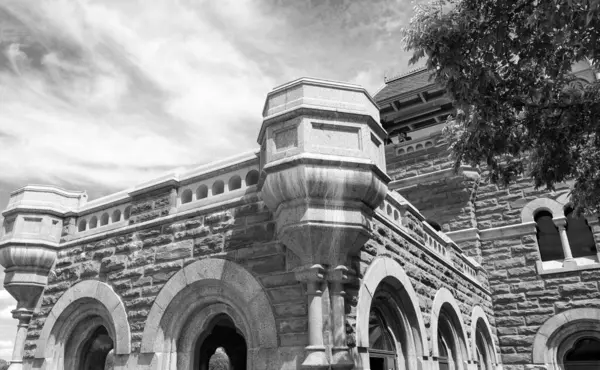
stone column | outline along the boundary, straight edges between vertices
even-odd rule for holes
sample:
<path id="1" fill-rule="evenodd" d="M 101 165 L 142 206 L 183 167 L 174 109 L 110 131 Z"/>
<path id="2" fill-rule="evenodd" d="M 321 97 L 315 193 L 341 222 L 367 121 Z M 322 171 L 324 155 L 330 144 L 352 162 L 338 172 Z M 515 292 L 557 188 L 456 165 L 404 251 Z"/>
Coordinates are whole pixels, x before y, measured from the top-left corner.
<path id="1" fill-rule="evenodd" d="M 306 284 L 307 293 L 308 315 L 308 345 L 305 349 L 306 353 L 306 357 L 302 364 L 303 368 L 318 369 L 329 369 L 329 362 L 326 355 L 323 337 L 323 325 L 322 296 L 323 292 L 322 285 L 324 282 L 324 268 L 320 265 L 313 265 L 313 266 L 302 268 L 296 272 L 296 279 Z"/>
<path id="2" fill-rule="evenodd" d="M 564 261 L 563 266 L 566 267 L 575 266 L 576 264 L 572 256 L 572 253 L 570 247 L 566 230 L 566 226 L 567 222 L 566 218 L 562 218 L 558 219 L 553 220 L 555 224 L 558 228 L 564 255 Z"/>
<path id="3" fill-rule="evenodd" d="M 14 319 L 17 319 L 19 322 L 17 327 L 17 331 L 10 365 L 8 369 L 11 370 L 21 370 L 23 366 L 22 363 L 24 346 L 27 334 L 28 327 L 33 313 L 31 310 L 23 309 L 18 309 L 11 312 Z"/>
<path id="4" fill-rule="evenodd" d="M 344 266 L 339 266 L 329 271 L 327 278 L 330 284 L 333 337 L 332 357 L 331 364 L 332 368 L 341 369 L 350 369 L 354 367 L 354 363 L 351 357 L 346 341 L 345 312 L 345 295 L 344 284 L 348 282 L 348 269 Z"/>

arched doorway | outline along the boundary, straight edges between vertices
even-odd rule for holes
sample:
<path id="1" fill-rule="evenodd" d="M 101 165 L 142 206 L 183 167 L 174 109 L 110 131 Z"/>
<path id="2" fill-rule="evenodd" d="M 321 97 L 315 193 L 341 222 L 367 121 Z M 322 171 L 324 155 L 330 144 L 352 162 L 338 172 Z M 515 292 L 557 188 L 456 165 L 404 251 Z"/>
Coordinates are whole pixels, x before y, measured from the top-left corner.
<path id="1" fill-rule="evenodd" d="M 573 347 L 566 352 L 563 360 L 564 368 L 566 370 L 595 370 L 600 369 L 600 339 L 593 337 L 581 337 L 573 345 Z"/>
<path id="2" fill-rule="evenodd" d="M 210 360 L 218 349 L 222 349 L 226 355 L 229 361 L 229 370 L 246 370 L 247 366 L 247 347 L 246 342 L 243 336 L 236 328 L 231 318 L 224 314 L 215 317 L 207 327 L 206 332 L 198 339 L 194 364 L 194 368 L 200 370 L 209 370 Z"/>

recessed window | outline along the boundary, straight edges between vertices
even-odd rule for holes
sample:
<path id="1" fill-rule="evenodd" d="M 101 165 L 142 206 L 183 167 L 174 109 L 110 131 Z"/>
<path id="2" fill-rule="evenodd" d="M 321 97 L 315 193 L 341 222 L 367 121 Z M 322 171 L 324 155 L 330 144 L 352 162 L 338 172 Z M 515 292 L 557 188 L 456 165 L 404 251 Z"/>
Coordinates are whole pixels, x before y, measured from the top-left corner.
<path id="1" fill-rule="evenodd" d="M 224 182 L 221 180 L 216 180 L 212 187 L 212 194 L 215 195 L 220 194 L 224 192 Z"/>
<path id="2" fill-rule="evenodd" d="M 126 207 L 126 208 L 124 212 L 124 219 L 127 220 L 130 218 L 131 206 L 130 206 Z"/>
<path id="3" fill-rule="evenodd" d="M 192 194 L 193 196 L 192 190 L 188 189 L 187 189 L 185 190 L 184 190 L 181 196 L 181 203 L 183 204 L 190 203 L 192 200 Z"/>
<path id="4" fill-rule="evenodd" d="M 573 258 L 588 256 L 592 256 L 597 254 L 597 251 L 593 234 L 584 216 L 582 215 L 576 215 L 572 207 L 567 207 L 565 210 L 565 215 L 567 219 L 566 231 Z"/>
<path id="5" fill-rule="evenodd" d="M 197 199 L 202 199 L 207 198 L 208 194 L 208 188 L 206 185 L 202 185 L 198 187 L 197 192 Z"/>
<path id="6" fill-rule="evenodd" d="M 259 178 L 259 174 L 257 170 L 252 170 L 247 173 L 245 181 L 246 181 L 246 186 L 256 185 L 258 182 Z"/>
<path id="7" fill-rule="evenodd" d="M 542 261 L 547 261 L 564 259 L 564 255 L 561 241 L 558 229 L 553 221 L 553 215 L 549 211 L 543 210 L 537 212 L 534 217 L 536 224 L 536 233 L 537 239 Z"/>
<path id="8" fill-rule="evenodd" d="M 236 190 L 241 188 L 241 177 L 236 175 L 229 179 L 228 185 L 228 189 L 231 191 L 232 190 Z"/>
<path id="9" fill-rule="evenodd" d="M 121 221 L 121 211 L 118 209 L 113 212 L 112 219 L 113 222 L 117 222 Z"/>
<path id="10" fill-rule="evenodd" d="M 96 216 L 95 216 L 93 217 L 92 217 L 89 224 L 89 228 L 92 229 L 96 228 L 98 223 L 98 220 Z"/>
<path id="11" fill-rule="evenodd" d="M 100 225 L 103 226 L 107 225 L 109 222 L 109 217 L 108 213 L 103 213 L 101 217 Z"/>
<path id="12" fill-rule="evenodd" d="M 87 223 L 86 220 L 80 220 L 78 227 L 78 231 L 81 232 L 86 230 Z"/>

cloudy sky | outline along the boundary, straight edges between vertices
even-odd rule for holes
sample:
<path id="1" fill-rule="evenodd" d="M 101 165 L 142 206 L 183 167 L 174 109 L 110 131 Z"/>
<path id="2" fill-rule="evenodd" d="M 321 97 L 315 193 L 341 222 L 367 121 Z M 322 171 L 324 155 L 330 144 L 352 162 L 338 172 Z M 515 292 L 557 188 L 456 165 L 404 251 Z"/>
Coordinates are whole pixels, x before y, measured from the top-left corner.
<path id="1" fill-rule="evenodd" d="M 51 184 L 74 190 L 86 190 L 92 199 L 133 185 L 176 167 L 189 167 L 256 148 L 256 139 L 261 122 L 261 111 L 267 92 L 279 84 L 304 76 L 360 83 L 373 93 L 382 85 L 384 76 L 414 69 L 408 65 L 409 54 L 402 48 L 400 29 L 408 24 L 415 4 L 408 0 L 216 0 L 212 1 L 172 0 L 133 1 L 115 0 L 89 1 L 65 0 L 47 1 L 1 0 L 0 5 L 0 209 L 4 209 L 10 192 L 28 183 Z M 15 303 L 6 291 L 0 290 L 0 358 L 10 358 L 16 324 L 9 314 Z"/>

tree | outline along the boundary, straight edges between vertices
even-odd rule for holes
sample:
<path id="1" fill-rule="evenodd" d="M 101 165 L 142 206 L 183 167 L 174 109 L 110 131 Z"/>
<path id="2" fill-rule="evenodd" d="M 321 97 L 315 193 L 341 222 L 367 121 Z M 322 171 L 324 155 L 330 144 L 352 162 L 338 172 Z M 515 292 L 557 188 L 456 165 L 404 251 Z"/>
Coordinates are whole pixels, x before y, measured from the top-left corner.
<path id="1" fill-rule="evenodd" d="M 404 30 L 404 42 L 407 50 L 413 50 L 412 64 L 424 57 L 435 81 L 445 87 L 458 110 L 444 131 L 449 135 L 456 168 L 462 163 L 485 164 L 491 183 L 507 185 L 520 176 L 531 176 L 536 187 L 544 186 L 553 190 L 558 183 L 572 180 L 571 198 L 577 210 L 600 212 L 600 82 L 582 82 L 571 73 L 574 63 L 589 60 L 596 68 L 599 58 L 600 0 L 439 0 L 431 4 L 419 7 L 408 28 Z"/>
<path id="2" fill-rule="evenodd" d="M 9 365 L 9 362 L 5 361 L 7 360 L 1 359 L 0 360 L 0 370 L 4 370 L 8 369 Z"/>

